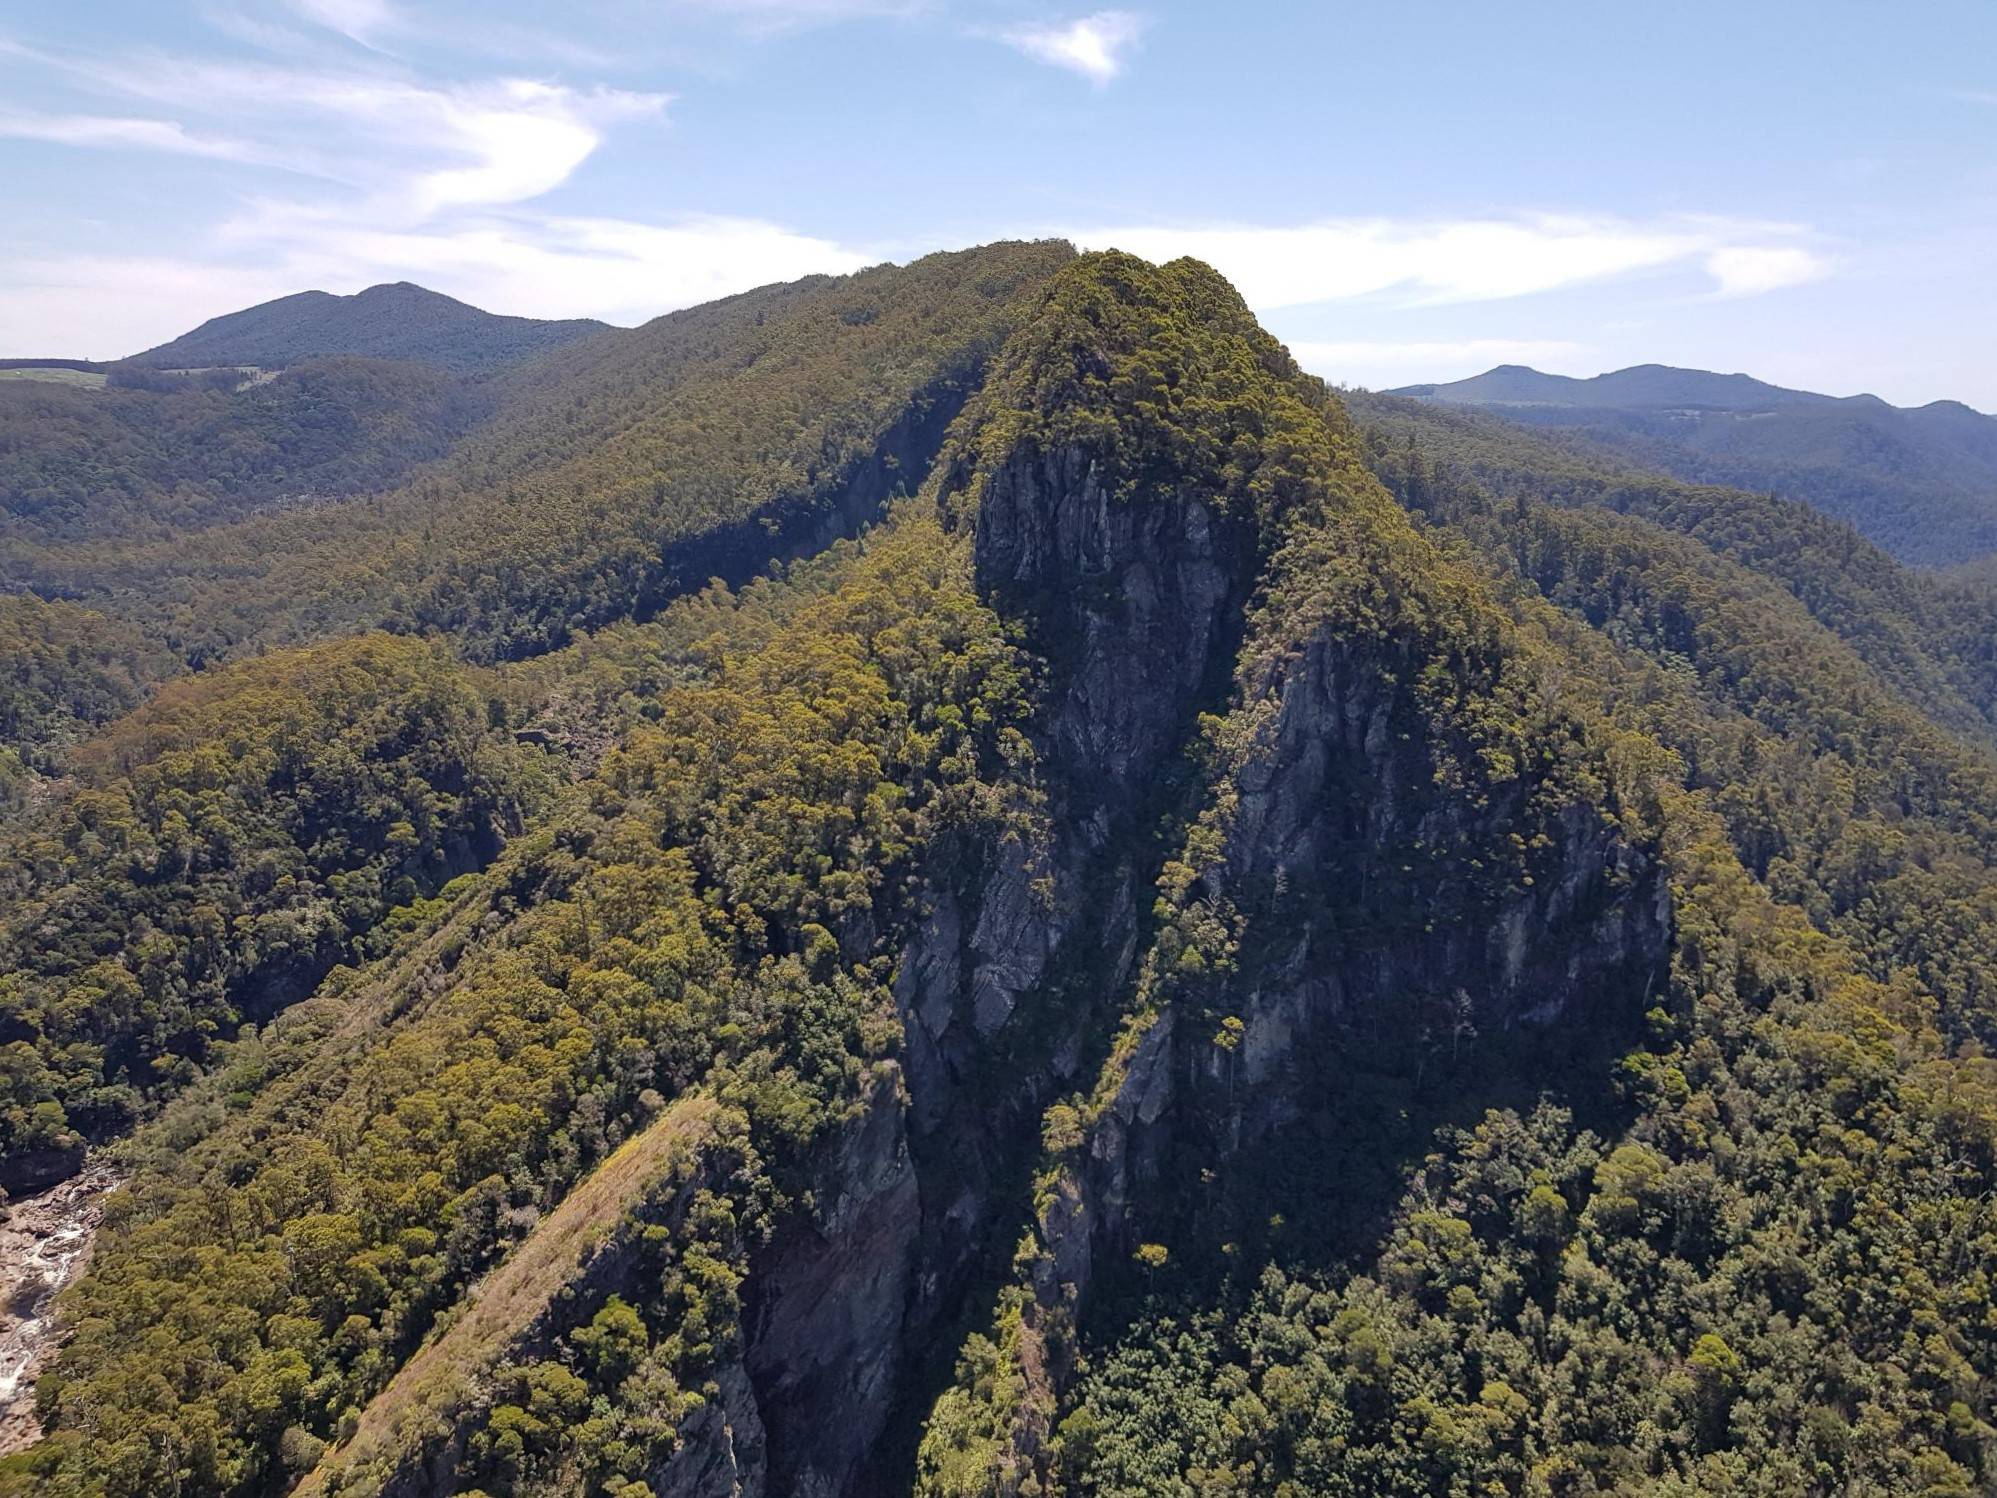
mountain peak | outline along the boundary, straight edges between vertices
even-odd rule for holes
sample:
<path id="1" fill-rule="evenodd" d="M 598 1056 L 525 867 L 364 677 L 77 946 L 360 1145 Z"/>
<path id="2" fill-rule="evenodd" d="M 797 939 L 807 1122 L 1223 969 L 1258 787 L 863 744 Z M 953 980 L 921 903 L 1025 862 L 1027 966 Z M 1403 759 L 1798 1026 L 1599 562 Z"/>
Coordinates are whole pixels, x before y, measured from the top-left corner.
<path id="1" fill-rule="evenodd" d="M 427 363 L 457 374 L 484 374 L 608 328 L 606 324 L 588 319 L 553 321 L 494 314 L 407 280 L 377 284 L 347 296 L 313 289 L 209 320 L 188 334 L 125 361 L 141 368 L 196 368 L 232 365 L 280 368 L 310 358 L 346 355 Z"/>

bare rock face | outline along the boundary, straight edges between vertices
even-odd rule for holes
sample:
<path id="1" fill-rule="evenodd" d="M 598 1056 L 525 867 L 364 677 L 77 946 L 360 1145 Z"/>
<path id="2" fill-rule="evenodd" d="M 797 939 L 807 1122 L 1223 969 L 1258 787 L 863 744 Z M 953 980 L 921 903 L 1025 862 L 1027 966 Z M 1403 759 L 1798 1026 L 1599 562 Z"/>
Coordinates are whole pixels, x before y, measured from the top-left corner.
<path id="1" fill-rule="evenodd" d="M 905 956 L 900 997 L 910 1033 L 911 1082 L 918 1119 L 933 1124 L 939 1093 L 965 1079 L 1027 993 L 1041 984 L 1088 909 L 1135 903 L 1128 876 L 1103 889 L 1101 862 L 1119 834 L 1157 797 L 1157 773 L 1180 752 L 1195 710 L 1223 690 L 1258 547 L 1252 522 L 1218 515 L 1198 494 L 1159 494 L 1119 500 L 1106 490 L 1088 453 L 1076 446 L 1046 451 L 1024 444 L 986 480 L 975 519 L 974 563 L 980 592 L 1003 612 L 1024 617 L 1029 645 L 1048 660 L 1046 694 L 1034 735 L 1041 783 L 1049 798 L 1049 840 L 1038 848 L 1016 843 L 956 852 L 956 887 L 971 889 L 966 903 L 947 884 L 935 891 L 930 917 Z"/>
<path id="2" fill-rule="evenodd" d="M 1356 891 L 1393 878 L 1405 859 L 1428 856 L 1427 881 L 1444 893 L 1410 940 L 1354 941 L 1320 910 L 1273 911 L 1265 922 L 1285 939 L 1244 964 L 1244 1032 L 1235 1080 L 1271 1081 L 1284 1053 L 1304 1034 L 1334 1023 L 1363 1029 L 1404 995 L 1461 995 L 1479 1031 L 1550 1022 L 1620 999 L 1663 963 L 1669 934 L 1669 895 L 1659 865 L 1594 805 L 1566 804 L 1542 828 L 1527 807 L 1536 782 L 1522 775 L 1474 807 L 1470 797 L 1434 794 L 1436 755 L 1406 708 L 1408 662 L 1321 630 L 1264 690 L 1276 704 L 1275 722 L 1235 777 L 1236 806 L 1216 893 L 1238 892 L 1245 905 L 1279 880 L 1301 889 Z M 1479 889 L 1476 865 L 1521 829 L 1546 839 L 1529 881 Z"/>
<path id="3" fill-rule="evenodd" d="M 1355 941 L 1339 917 L 1415 850 L 1461 850 L 1459 868 L 1442 856 L 1433 873 L 1440 888 L 1466 885 L 1476 851 L 1493 849 L 1525 823 L 1533 785 L 1524 777 L 1473 811 L 1463 796 L 1424 796 L 1436 766 L 1399 684 L 1414 674 L 1376 641 L 1358 645 L 1322 629 L 1249 691 L 1275 710 L 1229 783 L 1233 804 L 1223 860 L 1200 873 L 1205 899 L 1247 909 L 1239 968 L 1211 999 L 1243 1023 L 1234 1047 L 1224 1051 L 1169 1003 L 1136 1030 L 1135 1044 L 1111 1062 L 1112 1091 L 1043 1201 L 1018 1358 L 1027 1396 L 1017 1413 L 1002 1490 L 1036 1468 L 1067 1361 L 1062 1331 L 1078 1319 L 1099 1265 L 1130 1254 L 1144 1227 L 1146 1194 L 1169 1151 L 1188 1146 L 1227 1155 L 1295 1118 L 1327 1083 L 1311 1060 L 1332 1035 L 1363 1043 L 1369 1031 L 1406 1023 L 1410 996 L 1455 995 L 1478 1031 L 1602 1018 L 1595 1009 L 1631 1009 L 1668 960 L 1671 917 L 1669 889 L 1660 864 L 1593 805 L 1570 804 L 1550 818 L 1532 878 L 1487 889 L 1462 889 L 1453 909 L 1435 909 L 1416 939 Z M 1270 895 L 1287 884 L 1316 894 L 1296 901 Z"/>
<path id="4" fill-rule="evenodd" d="M 1125 1238 L 1137 1207 L 1132 1195 L 1158 1164 L 1145 1153 L 1162 1141 L 1159 1127 L 1177 1092 L 1173 1071 L 1178 1016 L 1167 1010 L 1143 1035 L 1123 1069 L 1122 1084 L 1089 1135 L 1079 1171 L 1064 1175 L 1043 1215 L 1043 1241 L 1048 1251 L 1033 1271 L 1037 1306 L 1048 1307 L 1080 1302 L 1087 1294 L 1093 1276 L 1095 1244 Z"/>
<path id="5" fill-rule="evenodd" d="M 1041 452 L 1025 445 L 986 481 L 975 522 L 974 561 L 981 594 L 1025 625 L 1028 645 L 1048 662 L 1043 703 L 1033 733 L 1045 803 L 1045 840 L 937 847 L 894 987 L 905 1030 L 906 1089 L 881 1089 L 867 1114 L 826 1145 L 814 1183 L 818 1209 L 755 1261 L 747 1287 L 746 1366 L 766 1437 L 768 1491 L 819 1496 L 861 1491 L 856 1477 L 900 1397 L 909 1365 L 937 1326 L 958 1308 L 973 1267 L 1016 1227 L 1016 1194 L 999 1188 L 1033 1152 L 1039 1112 L 1056 1089 L 1076 1083 L 1085 1028 L 1130 981 L 1138 948 L 1138 911 L 1148 877 L 1118 844 L 1160 811 L 1159 772 L 1180 754 L 1197 711 L 1224 689 L 1258 550 L 1251 523 L 1218 515 L 1198 494 L 1111 497 L 1084 451 Z"/>
<path id="6" fill-rule="evenodd" d="M 1123 844 L 1161 811 L 1160 771 L 1180 756 L 1198 711 L 1224 692 L 1259 549 L 1252 522 L 1219 514 L 1197 493 L 1112 497 L 1081 449 L 1042 452 L 1026 442 L 984 481 L 971 545 L 980 594 L 1024 627 L 1027 646 L 1047 663 L 1034 730 L 1042 838 L 946 839 L 932 850 L 893 986 L 905 1033 L 902 1060 L 871 1078 L 866 1107 L 822 1143 L 803 1183 L 811 1201 L 749 1262 L 741 1349 L 670 1459 L 647 1479 L 656 1493 L 682 1498 L 777 1494 L 817 1498 L 868 1491 L 867 1464 L 934 1330 L 958 1310 L 974 1271 L 1019 1227 L 1018 1172 L 1033 1156 L 1040 1110 L 1084 1065 L 1083 1033 L 1100 1023 L 1133 974 L 1149 875 Z"/>
<path id="7" fill-rule="evenodd" d="M 752 1263 L 745 1320 L 746 1364 L 769 1441 L 769 1464 L 783 1491 L 805 1498 L 843 1493 L 874 1444 L 891 1410 L 920 1219 L 916 1177 L 907 1147 L 899 1069 L 889 1065 L 875 1074 L 865 1112 L 835 1133 L 824 1148 L 814 1187 L 817 1211 L 796 1222 Z"/>
<path id="8" fill-rule="evenodd" d="M 1023 610 L 1031 621 L 1034 646 L 1050 656 L 1052 682 L 1044 729 L 1048 775 L 1075 823 L 1102 827 L 1099 811 L 1113 821 L 1145 794 L 1147 777 L 1178 748 L 1187 715 L 1202 692 L 1223 687 L 1257 551 L 1254 523 L 1217 513 L 1207 498 L 1189 491 L 1118 498 L 1107 492 L 1088 453 L 1075 447 L 1043 451 L 1025 444 L 986 483 L 975 522 L 978 588 L 1004 611 Z"/>
<path id="9" fill-rule="evenodd" d="M 1196 710 L 1223 691 L 1259 546 L 1252 521 L 1217 514 L 1206 499 L 1190 491 L 1118 499 L 1104 488 L 1091 455 L 1076 446 L 1047 451 L 1025 442 L 985 482 L 975 519 L 974 563 L 980 592 L 1004 613 L 1024 617 L 1029 645 L 1048 660 L 1046 692 L 1034 735 L 1050 828 L 1045 847 L 1008 843 L 967 853 L 974 870 L 968 903 L 942 887 L 903 964 L 902 1004 L 909 1026 L 916 1115 L 926 1126 L 937 1117 L 936 1094 L 975 1071 L 978 1057 L 1011 1022 L 1022 997 L 1046 981 L 1057 955 L 1087 927 L 1090 947 L 1118 956 L 1133 935 L 1137 872 L 1107 863 L 1117 838 L 1158 801 L 1158 773 L 1180 753 Z"/>
<path id="10" fill-rule="evenodd" d="M 647 1475 L 647 1484 L 658 1498 L 764 1498 L 768 1491 L 765 1433 L 748 1374 L 739 1361 L 731 1361 L 716 1372 L 716 1396 L 681 1429 L 679 1446 L 665 1463 Z"/>
<path id="11" fill-rule="evenodd" d="M 897 993 L 906 1028 L 914 1149 L 924 1172 L 923 1320 L 951 1304 L 965 1259 L 989 1225 L 993 1179 L 1036 1138 L 1038 1112 L 1054 1092 L 1077 1081 L 1081 1034 L 1131 978 L 1150 873 L 1128 858 L 1128 845 L 1170 801 L 1171 781 L 1198 712 L 1223 695 L 1261 545 L 1252 518 L 1223 513 L 1197 491 L 1111 495 L 1086 449 L 1022 443 L 985 478 L 974 519 L 974 563 L 980 595 L 1024 625 L 1028 645 L 1047 661 L 1043 703 L 1034 728 L 1038 783 L 1046 796 L 1046 841 L 949 850 L 938 862 L 927 916 L 903 956 Z"/>
<path id="12" fill-rule="evenodd" d="M 1195 492 L 1111 495 L 1085 450 L 1022 444 L 985 475 L 972 521 L 978 588 L 1046 662 L 1034 739 L 1041 833 L 1037 839 L 947 840 L 933 849 L 893 987 L 904 1027 L 903 1082 L 823 1147 L 816 1208 L 751 1265 L 745 1362 L 767 1445 L 766 1490 L 822 1498 L 869 1491 L 868 1460 L 924 1346 L 1014 1243 L 1043 1109 L 1058 1093 L 1089 1089 L 1101 1036 L 1132 987 L 1158 852 L 1144 843 L 1162 816 L 1194 805 L 1185 755 L 1199 713 L 1225 703 L 1264 542 L 1253 521 Z M 1203 898 L 1243 913 L 1242 957 L 1217 1001 L 1242 1021 L 1237 1044 L 1223 1061 L 1204 1026 L 1167 1004 L 1115 1059 L 1111 1091 L 1043 1202 L 1020 1355 L 1029 1395 L 1015 1431 L 1016 1475 L 1031 1471 L 1066 1356 L 1057 1327 L 1071 1326 L 1106 1255 L 1128 1257 L 1168 1154 L 1219 1121 L 1232 1150 L 1298 1116 L 1325 1081 L 1307 1061 L 1331 1035 L 1363 1036 L 1411 995 L 1465 995 L 1481 1030 L 1550 1022 L 1595 1004 L 1620 1004 L 1664 958 L 1670 908 L 1657 865 L 1594 808 L 1574 806 L 1550 820 L 1532 881 L 1476 883 L 1474 855 L 1532 819 L 1527 781 L 1477 804 L 1433 790 L 1437 763 L 1411 694 L 1421 642 L 1346 638 L 1327 625 L 1272 656 L 1263 680 L 1238 683 L 1260 726 L 1224 788 L 1232 804 L 1221 859 L 1201 873 Z M 1464 851 L 1444 875 L 1469 892 L 1416 940 L 1360 941 L 1345 917 L 1393 879 L 1412 849 Z"/>

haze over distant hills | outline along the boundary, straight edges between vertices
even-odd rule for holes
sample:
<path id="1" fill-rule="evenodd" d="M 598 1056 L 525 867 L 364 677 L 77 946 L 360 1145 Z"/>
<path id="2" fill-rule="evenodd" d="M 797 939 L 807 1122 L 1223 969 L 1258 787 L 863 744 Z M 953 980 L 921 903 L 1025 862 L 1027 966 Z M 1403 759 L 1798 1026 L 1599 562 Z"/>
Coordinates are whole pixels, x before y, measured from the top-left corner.
<path id="1" fill-rule="evenodd" d="M 1415 385 L 1391 393 L 1447 404 L 1479 406 L 1516 422 L 1557 429 L 1645 468 L 1658 468 L 1690 481 L 1764 490 L 1802 500 L 1842 520 L 1905 561 L 1946 566 L 1997 551 L 1997 420 L 1955 401 L 1939 401 L 1916 408 L 1897 408 L 1870 394 L 1841 398 L 1778 387 L 1741 374 L 1723 374 L 1651 364 L 1580 380 L 1508 364 L 1456 383 Z"/>
<path id="2" fill-rule="evenodd" d="M 481 374 L 606 330 L 610 325 L 592 319 L 546 320 L 493 314 L 406 281 L 374 286 L 347 297 L 313 289 L 211 319 L 180 337 L 124 361 L 148 369 L 179 369 L 234 365 L 281 368 L 307 358 L 341 355 L 426 362 L 458 374 Z"/>

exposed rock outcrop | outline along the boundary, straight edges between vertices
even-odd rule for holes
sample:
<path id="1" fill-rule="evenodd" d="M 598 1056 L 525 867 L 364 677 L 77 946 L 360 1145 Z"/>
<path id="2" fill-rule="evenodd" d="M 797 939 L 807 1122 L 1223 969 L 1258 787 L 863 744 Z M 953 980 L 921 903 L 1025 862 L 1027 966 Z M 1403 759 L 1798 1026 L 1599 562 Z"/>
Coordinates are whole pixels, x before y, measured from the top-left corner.
<path id="1" fill-rule="evenodd" d="M 921 1170 L 924 1227 L 920 1278 L 910 1329 L 928 1328 L 957 1309 L 970 1265 L 1015 1225 L 993 1214 L 1000 1179 L 1015 1183 L 1036 1142 L 1038 1112 L 1059 1089 L 1075 1085 L 1088 1045 L 1133 975 L 1149 872 L 1129 856 L 1152 822 L 1188 794 L 1183 755 L 1197 714 L 1223 693 L 1261 545 L 1252 516 L 1226 514 L 1191 488 L 1118 499 L 1085 448 L 1045 450 L 1024 442 L 984 475 L 972 521 L 978 588 L 1004 612 L 1024 619 L 1027 642 L 1048 660 L 1043 705 L 1034 729 L 1038 782 L 1046 791 L 1043 840 L 948 851 L 931 885 L 926 916 L 904 953 L 897 990 L 908 1046 L 912 1142 Z"/>
<path id="2" fill-rule="evenodd" d="M 871 1081 L 865 1109 L 826 1141 L 814 1182 L 815 1211 L 797 1219 L 752 1263 L 745 1317 L 746 1366 L 769 1438 L 768 1463 L 782 1491 L 803 1498 L 827 1498 L 844 1492 L 877 1439 L 891 1409 L 920 1222 L 917 1182 L 907 1147 L 899 1069 L 885 1062 Z"/>
<path id="3" fill-rule="evenodd" d="M 41 1432 L 34 1410 L 34 1380 L 53 1348 L 56 1329 L 53 1313 L 55 1297 L 86 1268 L 103 1209 L 103 1197 L 119 1183 L 118 1171 L 98 1163 L 51 1188 L 8 1204 L 0 1218 L 0 1355 L 0 1455 L 32 1443 Z"/>
<path id="4" fill-rule="evenodd" d="M 1470 811 L 1470 797 L 1434 795 L 1442 751 L 1413 708 L 1404 653 L 1321 629 L 1247 687 L 1237 720 L 1254 725 L 1254 744 L 1221 786 L 1223 855 L 1198 871 L 1201 903 L 1237 914 L 1241 951 L 1236 969 L 1202 988 L 1203 1012 L 1226 1011 L 1239 1023 L 1225 1046 L 1168 997 L 1135 1015 L 1098 1083 L 1084 1134 L 1045 1178 L 1014 1359 L 1023 1391 L 994 1481 L 1008 1493 L 1039 1464 L 1093 1279 L 1104 1261 L 1127 1258 L 1144 1228 L 1144 1204 L 1168 1154 L 1219 1159 L 1296 1117 L 1325 1083 L 1316 1065 L 1325 1040 L 1407 1028 L 1410 1006 L 1443 1001 L 1482 1031 L 1548 1023 L 1601 1007 L 1631 1010 L 1665 964 L 1670 936 L 1670 893 L 1660 860 L 1633 842 L 1600 806 L 1574 801 L 1534 817 L 1535 776 L 1519 775 Z M 1434 857 L 1424 879 L 1457 897 L 1428 908 L 1416 941 L 1367 934 L 1363 910 L 1370 882 L 1389 880 L 1417 851 Z M 1518 881 L 1479 886 L 1480 852 L 1501 847 L 1523 828 L 1538 846 Z M 1313 901 L 1283 898 L 1289 884 L 1321 893 Z"/>
<path id="5" fill-rule="evenodd" d="M 894 986 L 904 1026 L 908 1096 L 905 1138 L 876 1119 L 833 1151 L 828 1179 L 853 1183 L 836 1207 L 760 1262 L 752 1278 L 749 1359 L 771 1437 L 772 1479 L 798 1493 L 846 1493 L 929 1335 L 959 1310 L 968 1284 L 1015 1233 L 1017 1190 L 1037 1142 L 1037 1115 L 1057 1090 L 1075 1083 L 1134 971 L 1149 870 L 1130 854 L 1154 821 L 1192 789 L 1182 759 L 1198 713 L 1223 695 L 1263 543 L 1251 513 L 1228 513 L 1191 484 L 1131 498 L 1114 494 L 1088 447 L 1022 441 L 941 483 L 939 501 L 972 530 L 972 560 L 980 595 L 1022 624 L 1026 644 L 1047 663 L 1033 730 L 1040 836 L 937 846 Z"/>

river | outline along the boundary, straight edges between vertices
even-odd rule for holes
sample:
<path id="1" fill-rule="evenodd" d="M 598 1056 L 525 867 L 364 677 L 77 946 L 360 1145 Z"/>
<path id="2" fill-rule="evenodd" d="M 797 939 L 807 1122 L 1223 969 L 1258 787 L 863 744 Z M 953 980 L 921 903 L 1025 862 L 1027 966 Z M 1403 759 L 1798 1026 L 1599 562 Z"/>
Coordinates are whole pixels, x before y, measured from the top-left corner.
<path id="1" fill-rule="evenodd" d="M 0 1211 L 0 1327 L 0 1455 L 31 1444 L 41 1433 L 34 1409 L 34 1382 L 54 1344 L 54 1302 L 59 1292 L 83 1272 L 102 1216 L 103 1196 L 120 1181 L 116 1172 L 100 1163 L 48 1190 L 7 1203 Z"/>

